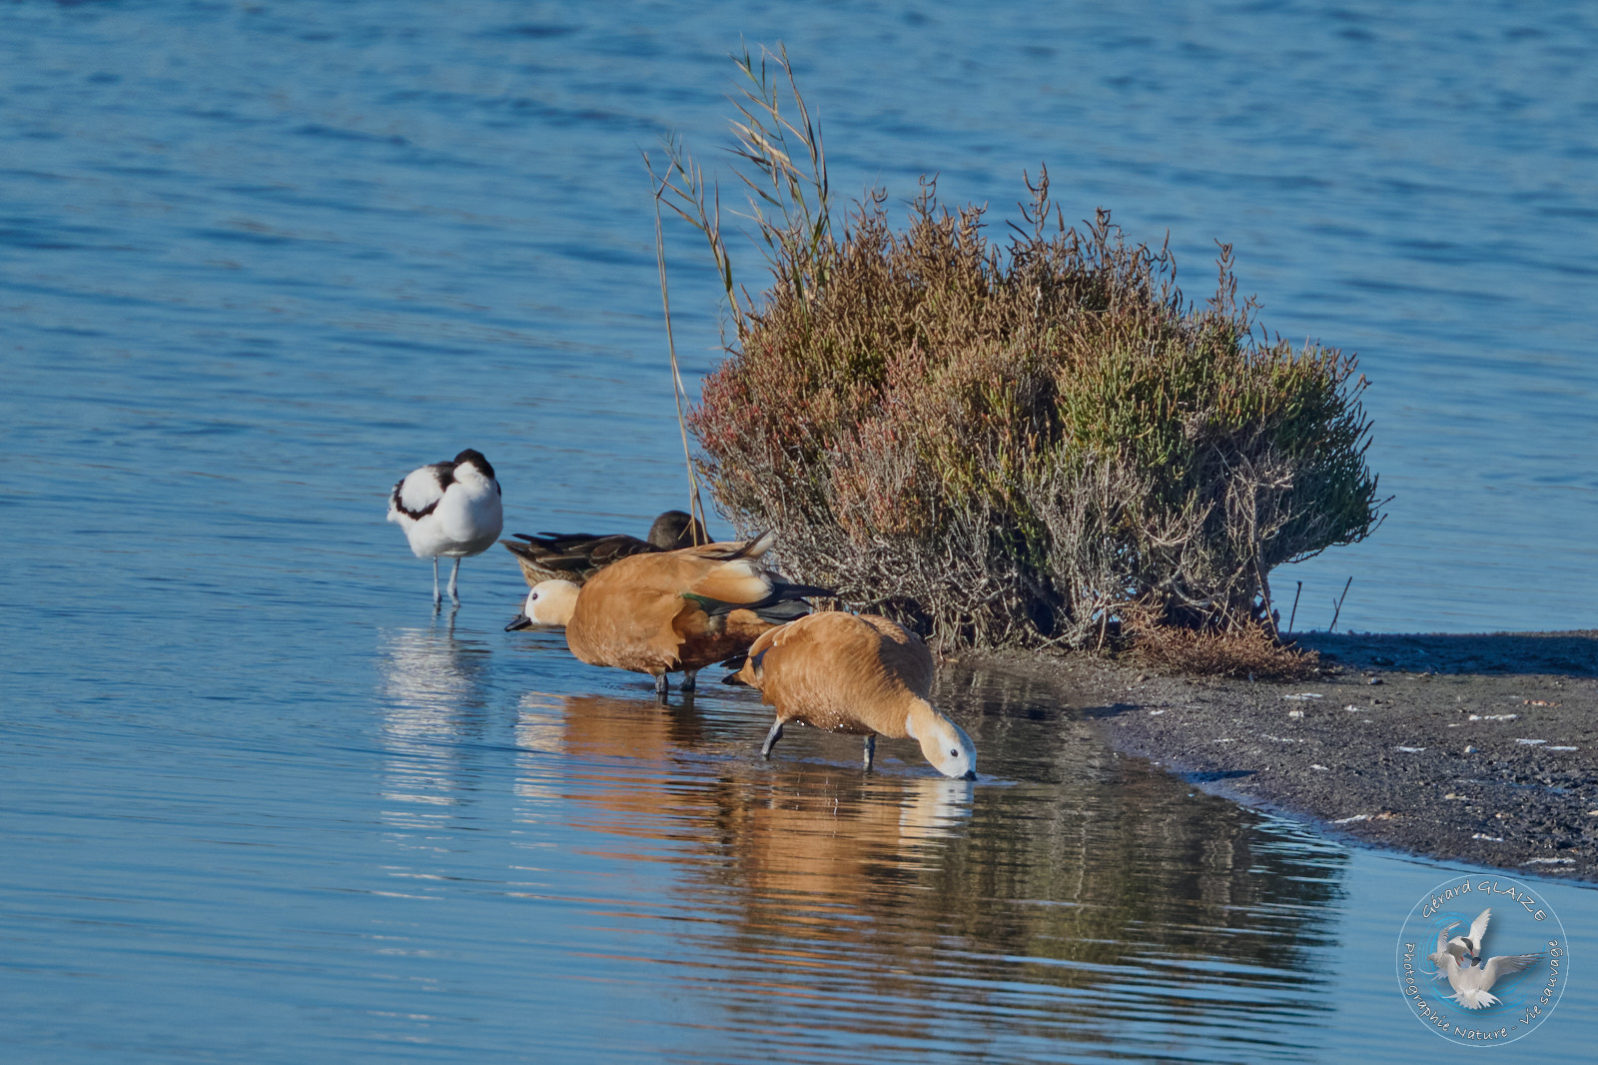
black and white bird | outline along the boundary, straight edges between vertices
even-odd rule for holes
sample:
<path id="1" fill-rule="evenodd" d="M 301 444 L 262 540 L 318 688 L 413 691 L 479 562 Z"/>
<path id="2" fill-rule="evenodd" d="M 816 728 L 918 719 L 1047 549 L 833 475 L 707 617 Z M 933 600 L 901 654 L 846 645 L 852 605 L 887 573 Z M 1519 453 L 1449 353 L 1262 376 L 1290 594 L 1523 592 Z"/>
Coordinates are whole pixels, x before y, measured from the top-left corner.
<path id="1" fill-rule="evenodd" d="M 457 584 L 460 559 L 483 552 L 495 543 L 503 528 L 501 491 L 492 466 L 480 452 L 466 448 L 451 460 L 427 465 L 412 471 L 395 485 L 390 497 L 387 520 L 400 524 L 416 557 L 433 559 L 435 610 L 441 603 L 438 575 L 438 557 L 453 557 L 455 561 L 448 586 L 452 602 L 459 604 Z"/>

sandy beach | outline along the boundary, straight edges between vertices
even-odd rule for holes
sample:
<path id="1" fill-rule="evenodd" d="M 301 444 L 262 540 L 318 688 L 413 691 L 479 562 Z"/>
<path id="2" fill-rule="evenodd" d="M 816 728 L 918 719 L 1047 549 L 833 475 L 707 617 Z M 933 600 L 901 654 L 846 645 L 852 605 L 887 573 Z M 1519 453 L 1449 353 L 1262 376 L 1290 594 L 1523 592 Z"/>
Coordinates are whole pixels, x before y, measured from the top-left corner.
<path id="1" fill-rule="evenodd" d="M 1444 635 L 1301 635 L 1298 642 L 1321 655 L 1322 674 L 1310 681 L 1276 682 L 1166 676 L 1145 668 L 1086 656 L 1002 656 L 1005 668 L 1054 678 L 1065 699 L 1098 722 L 1114 748 L 1166 767 L 1205 789 L 1244 803 L 1314 821 L 1329 834 L 1386 848 L 1564 879 L 1598 879 L 1598 631 L 1538 634 Z"/>

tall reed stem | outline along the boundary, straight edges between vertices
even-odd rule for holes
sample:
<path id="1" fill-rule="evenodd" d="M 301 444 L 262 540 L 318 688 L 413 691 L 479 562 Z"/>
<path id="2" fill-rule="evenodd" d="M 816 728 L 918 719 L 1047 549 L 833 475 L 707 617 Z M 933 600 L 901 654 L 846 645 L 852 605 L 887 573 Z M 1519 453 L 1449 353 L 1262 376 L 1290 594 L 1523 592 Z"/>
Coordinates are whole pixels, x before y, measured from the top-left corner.
<path id="1" fill-rule="evenodd" d="M 700 527 L 708 529 L 698 480 L 694 466 L 687 430 L 685 408 L 686 390 L 681 377 L 679 363 L 675 347 L 669 298 L 669 292 L 661 213 L 661 200 L 669 185 L 663 180 L 655 189 L 654 202 L 654 215 L 657 261 L 675 403 L 689 486 L 691 516 L 695 519 L 697 524 L 693 531 L 694 540 L 698 544 Z"/>

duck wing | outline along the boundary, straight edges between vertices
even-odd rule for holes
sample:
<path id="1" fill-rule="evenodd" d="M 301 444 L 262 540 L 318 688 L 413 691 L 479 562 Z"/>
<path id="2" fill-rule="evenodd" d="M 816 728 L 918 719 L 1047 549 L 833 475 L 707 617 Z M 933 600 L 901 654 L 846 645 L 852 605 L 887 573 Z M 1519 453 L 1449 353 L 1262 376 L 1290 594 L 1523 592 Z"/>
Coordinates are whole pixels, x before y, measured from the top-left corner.
<path id="1" fill-rule="evenodd" d="M 821 587 L 787 582 L 767 576 L 765 580 L 768 592 L 755 598 L 751 597 L 752 584 L 738 578 L 732 580 L 710 579 L 700 582 L 691 590 L 683 593 L 683 598 L 694 602 L 711 618 L 724 616 L 735 610 L 751 611 L 762 620 L 777 625 L 810 614 L 812 607 L 806 600 L 812 596 L 831 597 L 837 593 Z"/>
<path id="2" fill-rule="evenodd" d="M 586 534 L 514 534 L 516 539 L 500 541 L 520 562 L 525 575 L 532 584 L 538 580 L 565 579 L 581 584 L 598 571 L 622 558 L 638 554 L 659 552 L 660 548 L 627 534 L 594 535 Z"/>

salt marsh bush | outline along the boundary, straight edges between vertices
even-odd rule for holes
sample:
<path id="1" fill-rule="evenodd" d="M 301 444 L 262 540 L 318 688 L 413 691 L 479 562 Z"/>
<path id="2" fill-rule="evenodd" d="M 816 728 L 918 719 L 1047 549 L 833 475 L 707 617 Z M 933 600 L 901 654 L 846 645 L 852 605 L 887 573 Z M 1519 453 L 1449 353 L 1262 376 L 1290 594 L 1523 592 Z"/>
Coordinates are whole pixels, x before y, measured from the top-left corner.
<path id="1" fill-rule="evenodd" d="M 1215 631 L 1273 627 L 1269 575 L 1275 567 L 1365 538 L 1381 520 L 1376 479 L 1365 462 L 1371 426 L 1358 399 L 1367 385 L 1352 356 L 1324 346 L 1267 340 L 1250 301 L 1238 301 L 1230 248 L 1221 245 L 1215 294 L 1195 306 L 1178 289 L 1169 248 L 1128 241 L 1103 209 L 1081 226 L 1066 226 L 1043 170 L 1001 241 L 990 236 L 983 207 L 944 208 L 926 179 L 902 229 L 895 229 L 880 190 L 854 206 L 835 230 L 821 144 L 784 56 L 746 56 L 740 66 L 750 82 L 734 129 L 771 283 L 755 297 L 735 284 L 714 190 L 680 147 L 673 145 L 661 195 L 707 235 L 731 305 L 727 360 L 706 381 L 688 422 L 702 450 L 701 469 L 722 511 L 742 529 L 774 528 L 793 578 L 834 587 L 849 605 L 889 613 L 954 646 L 1103 644 L 1130 623 Z"/>

